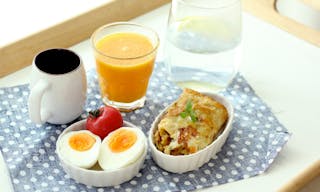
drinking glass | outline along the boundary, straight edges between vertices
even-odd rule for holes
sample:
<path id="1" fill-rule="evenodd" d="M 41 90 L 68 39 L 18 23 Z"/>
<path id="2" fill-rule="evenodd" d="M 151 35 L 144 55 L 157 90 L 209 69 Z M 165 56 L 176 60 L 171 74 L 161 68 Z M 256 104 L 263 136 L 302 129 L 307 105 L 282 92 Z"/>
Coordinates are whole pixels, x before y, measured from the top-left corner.
<path id="1" fill-rule="evenodd" d="M 169 79 L 182 87 L 188 87 L 199 91 L 216 92 L 227 87 L 238 71 L 241 58 L 241 5 L 240 0 L 173 0 L 171 6 L 167 29 L 165 46 L 164 51 L 164 57 L 167 70 L 169 75 Z"/>
<path id="2" fill-rule="evenodd" d="M 159 38 L 156 32 L 149 28 L 138 24 L 126 22 L 116 22 L 101 27 L 94 32 L 91 39 L 94 50 L 97 71 L 102 99 L 105 104 L 118 108 L 121 111 L 131 111 L 137 108 L 144 106 L 145 98 L 149 80 L 153 70 L 157 49 L 159 45 Z"/>

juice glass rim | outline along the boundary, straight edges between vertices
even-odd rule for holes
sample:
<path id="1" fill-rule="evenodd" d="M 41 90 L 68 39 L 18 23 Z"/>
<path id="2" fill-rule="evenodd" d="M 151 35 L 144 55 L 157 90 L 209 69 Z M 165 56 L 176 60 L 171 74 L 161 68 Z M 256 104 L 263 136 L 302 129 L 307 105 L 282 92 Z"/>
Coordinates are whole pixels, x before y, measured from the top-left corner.
<path id="1" fill-rule="evenodd" d="M 227 8 L 235 4 L 236 3 L 241 3 L 241 1 L 239 0 L 230 0 L 222 5 L 212 6 L 208 6 L 207 4 L 205 5 L 199 4 L 201 3 L 188 2 L 185 0 L 176 0 L 180 3 L 182 3 L 188 6 L 189 6 L 201 9 L 220 9 Z"/>
<path id="2" fill-rule="evenodd" d="M 150 28 L 146 26 L 141 25 L 136 23 L 130 22 L 113 22 L 108 24 L 107 24 L 100 27 L 94 31 L 91 37 L 91 43 L 95 51 L 100 54 L 106 57 L 108 57 L 114 59 L 120 60 L 137 59 L 142 58 L 152 54 L 152 53 L 156 52 L 159 46 L 160 42 L 159 36 L 158 36 L 157 32 Z M 109 55 L 103 52 L 98 49 L 97 48 L 94 39 L 95 35 L 105 28 L 114 26 L 118 26 L 116 25 L 125 25 L 138 27 L 142 29 L 147 30 L 154 34 L 156 41 L 155 45 L 152 50 L 145 54 L 134 57 L 117 57 Z M 115 33 L 121 33 L 121 31 L 117 32 Z M 149 37 L 146 38 L 150 39 Z"/>

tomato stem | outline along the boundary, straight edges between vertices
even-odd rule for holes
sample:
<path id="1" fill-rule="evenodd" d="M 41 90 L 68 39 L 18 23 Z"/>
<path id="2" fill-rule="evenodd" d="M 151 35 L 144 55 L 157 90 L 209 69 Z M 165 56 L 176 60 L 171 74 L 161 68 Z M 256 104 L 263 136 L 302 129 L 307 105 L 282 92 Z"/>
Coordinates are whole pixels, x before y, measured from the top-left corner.
<path id="1" fill-rule="evenodd" d="M 102 109 L 100 112 L 100 109 L 96 109 L 96 110 L 89 111 L 89 116 L 94 117 L 92 118 L 96 118 L 99 117 L 102 111 Z"/>

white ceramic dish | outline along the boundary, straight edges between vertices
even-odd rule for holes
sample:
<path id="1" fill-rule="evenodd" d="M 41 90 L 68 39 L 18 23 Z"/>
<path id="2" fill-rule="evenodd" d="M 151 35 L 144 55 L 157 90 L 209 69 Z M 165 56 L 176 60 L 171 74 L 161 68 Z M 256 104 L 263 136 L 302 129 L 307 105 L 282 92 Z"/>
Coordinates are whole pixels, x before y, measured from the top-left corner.
<path id="1" fill-rule="evenodd" d="M 232 123 L 234 114 L 232 105 L 228 100 L 223 97 L 216 94 L 210 93 L 203 93 L 213 98 L 225 106 L 228 112 L 229 117 L 227 121 L 226 125 L 222 133 L 209 145 L 205 148 L 193 154 L 176 156 L 166 154 L 158 150 L 155 145 L 153 140 L 153 136 L 156 130 L 158 124 L 165 113 L 167 108 L 162 111 L 157 117 L 153 123 L 151 129 L 149 133 L 148 139 L 151 150 L 151 154 L 154 161 L 162 168 L 170 172 L 177 173 L 183 173 L 189 171 L 195 170 L 197 169 L 209 161 L 216 153 L 220 151 L 226 140 L 232 127 Z"/>
<path id="2" fill-rule="evenodd" d="M 72 178 L 78 182 L 91 186 L 100 187 L 113 186 L 118 185 L 124 182 L 128 181 L 138 174 L 143 165 L 145 158 L 147 154 L 147 149 L 148 145 L 146 140 L 145 150 L 138 160 L 131 164 L 125 167 L 111 171 L 97 170 L 80 168 L 73 165 L 63 160 L 60 155 L 58 149 L 56 152 L 60 160 L 62 166 L 65 172 Z M 81 130 L 85 129 L 85 124 L 86 120 L 82 120 L 71 125 L 62 132 L 57 141 L 57 143 L 59 142 L 61 137 L 68 132 L 72 131 Z M 129 127 L 137 127 L 129 122 L 124 121 L 124 126 Z M 57 149 L 57 145 L 56 148 Z"/>

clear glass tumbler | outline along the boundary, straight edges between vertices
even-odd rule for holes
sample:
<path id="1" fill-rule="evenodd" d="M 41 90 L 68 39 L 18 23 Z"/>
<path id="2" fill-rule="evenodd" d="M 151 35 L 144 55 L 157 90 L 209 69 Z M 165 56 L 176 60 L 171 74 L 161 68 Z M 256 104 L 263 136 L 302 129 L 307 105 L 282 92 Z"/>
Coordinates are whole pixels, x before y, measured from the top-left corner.
<path id="1" fill-rule="evenodd" d="M 169 79 L 182 87 L 186 87 L 201 91 L 215 92 L 225 88 L 232 80 L 238 71 L 241 58 L 241 31 L 242 26 L 241 21 L 241 5 L 240 0 L 173 0 L 171 6 L 167 29 L 165 46 L 164 51 L 164 56 L 165 62 L 169 75 Z"/>

